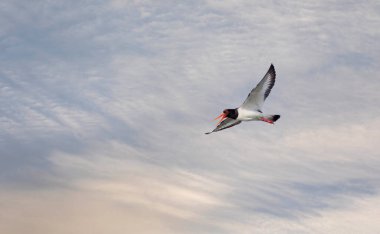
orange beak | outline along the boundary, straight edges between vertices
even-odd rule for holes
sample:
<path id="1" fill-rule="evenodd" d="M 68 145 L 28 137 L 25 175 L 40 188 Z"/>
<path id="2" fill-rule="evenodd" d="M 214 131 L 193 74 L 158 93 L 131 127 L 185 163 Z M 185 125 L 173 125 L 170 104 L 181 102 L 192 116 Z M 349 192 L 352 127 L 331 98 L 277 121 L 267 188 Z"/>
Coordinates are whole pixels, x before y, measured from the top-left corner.
<path id="1" fill-rule="evenodd" d="M 219 122 L 216 124 L 219 124 L 227 117 L 225 113 L 222 113 L 222 114 L 215 118 L 214 120 L 216 120 L 220 118 Z"/>

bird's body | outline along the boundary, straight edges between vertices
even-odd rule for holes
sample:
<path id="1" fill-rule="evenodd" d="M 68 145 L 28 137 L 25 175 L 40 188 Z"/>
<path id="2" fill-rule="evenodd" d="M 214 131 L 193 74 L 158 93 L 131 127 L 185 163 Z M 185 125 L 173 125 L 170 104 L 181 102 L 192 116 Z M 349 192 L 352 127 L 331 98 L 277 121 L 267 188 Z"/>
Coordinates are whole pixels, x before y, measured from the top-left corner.
<path id="1" fill-rule="evenodd" d="M 244 121 L 249 121 L 258 120 L 262 117 L 264 117 L 262 113 L 256 110 L 249 110 L 242 108 L 238 108 L 237 111 L 238 111 L 238 115 L 237 120 Z"/>
<path id="2" fill-rule="evenodd" d="M 270 115 L 264 114 L 261 110 L 263 104 L 265 100 L 268 96 L 275 83 L 276 75 L 275 70 L 273 65 L 271 65 L 268 71 L 262 80 L 258 84 L 249 94 L 245 101 L 239 108 L 231 109 L 225 109 L 221 115 L 215 119 L 221 118 L 217 126 L 212 132 L 205 133 L 208 134 L 229 128 L 241 123 L 243 121 L 263 121 L 272 124 L 280 118 L 280 115 Z"/>

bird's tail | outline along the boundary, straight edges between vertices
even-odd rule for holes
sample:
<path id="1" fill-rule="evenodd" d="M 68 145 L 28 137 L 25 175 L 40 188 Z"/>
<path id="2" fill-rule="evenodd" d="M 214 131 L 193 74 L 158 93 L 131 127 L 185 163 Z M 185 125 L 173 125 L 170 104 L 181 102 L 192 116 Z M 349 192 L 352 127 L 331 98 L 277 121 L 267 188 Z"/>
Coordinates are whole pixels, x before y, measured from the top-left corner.
<path id="1" fill-rule="evenodd" d="M 267 118 L 267 119 L 271 121 L 276 122 L 280 117 L 280 115 L 269 115 L 265 117 Z"/>

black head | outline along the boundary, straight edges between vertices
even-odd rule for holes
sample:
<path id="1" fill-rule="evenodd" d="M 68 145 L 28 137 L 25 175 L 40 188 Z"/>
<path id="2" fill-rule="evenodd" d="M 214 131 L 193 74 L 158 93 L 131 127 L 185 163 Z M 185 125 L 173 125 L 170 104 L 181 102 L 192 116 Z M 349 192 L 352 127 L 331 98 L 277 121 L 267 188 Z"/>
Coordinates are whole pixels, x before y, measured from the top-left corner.
<path id="1" fill-rule="evenodd" d="M 238 117 L 238 113 L 237 109 L 225 109 L 223 112 L 224 115 L 225 113 L 225 116 L 229 118 L 236 119 Z"/>
<path id="2" fill-rule="evenodd" d="M 218 124 L 220 123 L 227 118 L 237 119 L 236 118 L 238 117 L 238 113 L 237 109 L 225 109 L 222 114 L 220 114 L 217 118 L 216 116 L 215 120 L 220 119 L 218 122 Z"/>

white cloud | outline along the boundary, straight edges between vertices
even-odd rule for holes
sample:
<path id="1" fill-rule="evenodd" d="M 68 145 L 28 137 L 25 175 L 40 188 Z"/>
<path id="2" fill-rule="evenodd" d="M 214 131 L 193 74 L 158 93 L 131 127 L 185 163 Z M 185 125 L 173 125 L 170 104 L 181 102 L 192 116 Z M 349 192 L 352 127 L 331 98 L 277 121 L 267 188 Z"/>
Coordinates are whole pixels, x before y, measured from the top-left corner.
<path id="1" fill-rule="evenodd" d="M 377 204 L 379 180 L 376 140 L 379 125 L 377 104 L 380 100 L 378 93 L 380 83 L 376 76 L 378 68 L 379 6 L 376 1 L 358 2 L 323 1 L 312 3 L 286 2 L 263 3 L 248 1 L 203 1 L 175 4 L 169 1 L 112 1 L 103 4 L 80 1 L 57 3 L 46 1 L 31 5 L 28 1 L 2 2 L 0 11 L 12 19 L 1 23 L 0 58 L 0 126 L 1 168 L 0 181 L 7 211 L 0 226 L 6 233 L 21 233 L 33 229 L 37 233 L 98 232 L 179 233 L 250 233 L 254 231 L 260 233 L 319 233 L 325 230 L 341 230 L 338 225 L 354 219 L 353 210 L 365 215 L 372 214 L 369 203 Z M 271 62 L 275 64 L 278 79 L 264 109 L 267 113 L 280 113 L 282 117 L 275 126 L 258 123 L 246 123 L 210 136 L 202 134 L 214 126 L 210 120 L 224 108 L 238 106 L 252 87 L 259 81 Z M 376 220 L 369 217 L 363 221 L 369 224 L 359 231 L 370 233 L 376 226 Z M 323 225 L 326 219 L 332 220 L 328 225 Z M 40 215 L 29 217 L 37 211 Z"/>

